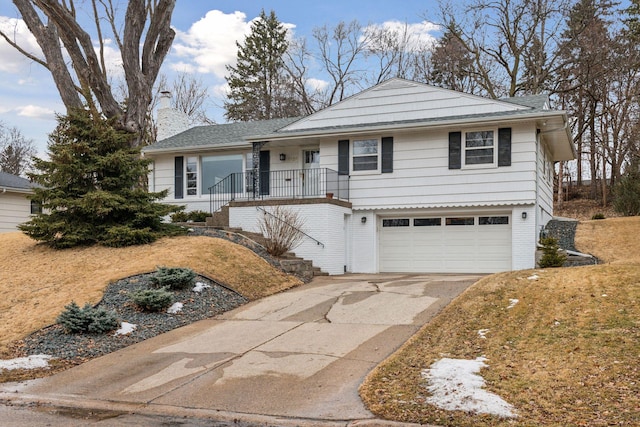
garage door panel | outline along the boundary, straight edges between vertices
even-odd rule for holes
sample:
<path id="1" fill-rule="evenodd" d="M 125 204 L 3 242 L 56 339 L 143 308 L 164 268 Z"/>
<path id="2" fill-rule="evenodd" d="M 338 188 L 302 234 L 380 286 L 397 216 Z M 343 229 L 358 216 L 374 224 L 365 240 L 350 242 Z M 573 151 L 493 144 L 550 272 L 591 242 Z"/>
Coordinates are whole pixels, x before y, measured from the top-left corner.
<path id="1" fill-rule="evenodd" d="M 410 226 L 396 227 L 381 227 L 379 237 L 380 271 L 385 272 L 470 272 L 479 273 L 511 270 L 511 233 L 510 216 L 507 223 L 487 223 L 486 216 L 481 222 L 478 215 L 455 215 L 452 223 L 473 223 L 473 225 L 446 225 L 446 216 L 441 217 L 441 221 L 426 220 L 421 216 L 419 222 L 431 226 L 414 226 L 414 218 L 410 218 Z M 506 222 L 505 216 L 499 217 L 492 214 L 492 221 Z M 469 221 L 469 217 L 474 217 L 474 221 Z M 396 224 L 387 220 L 387 224 Z M 442 224 L 434 226 L 434 222 Z M 406 224 L 406 220 L 400 223 Z"/>

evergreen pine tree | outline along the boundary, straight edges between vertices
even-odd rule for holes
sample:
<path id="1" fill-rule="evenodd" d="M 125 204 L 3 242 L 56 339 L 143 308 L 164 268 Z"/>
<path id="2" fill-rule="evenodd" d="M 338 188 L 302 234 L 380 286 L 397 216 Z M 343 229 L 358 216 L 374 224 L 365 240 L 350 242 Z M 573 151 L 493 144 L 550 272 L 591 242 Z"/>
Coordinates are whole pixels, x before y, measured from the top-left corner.
<path id="1" fill-rule="evenodd" d="M 276 118 L 301 116 L 303 110 L 302 103 L 295 94 L 284 66 L 284 55 L 288 48 L 287 31 L 272 10 L 268 17 L 263 9 L 258 19 L 254 20 L 251 26 L 251 33 L 244 39 L 244 44 L 236 43 L 238 49 L 236 66 L 227 66 L 227 70 L 230 74 L 226 78 L 230 88 L 228 99 L 224 104 L 226 119 L 233 121 L 242 121 L 263 120 Z"/>
<path id="2" fill-rule="evenodd" d="M 640 215 L 640 157 L 632 159 L 624 175 L 614 188 L 614 209 L 619 213 L 625 216 L 635 216 Z"/>
<path id="3" fill-rule="evenodd" d="M 42 205 L 43 212 L 18 227 L 26 234 L 55 248 L 63 248 L 97 243 L 109 246 L 125 246 L 151 242 L 164 235 L 175 232 L 176 228 L 162 222 L 162 217 L 178 210 L 177 206 L 160 204 L 156 201 L 165 196 L 167 192 L 149 193 L 139 184 L 147 177 L 149 161 L 141 157 L 139 148 L 130 146 L 131 135 L 125 131 L 116 130 L 112 124 L 97 113 L 86 110 L 77 110 L 58 118 L 58 126 L 50 136 L 48 150 L 49 160 L 35 159 L 34 166 L 40 172 L 29 175 L 39 185 L 31 198 Z"/>

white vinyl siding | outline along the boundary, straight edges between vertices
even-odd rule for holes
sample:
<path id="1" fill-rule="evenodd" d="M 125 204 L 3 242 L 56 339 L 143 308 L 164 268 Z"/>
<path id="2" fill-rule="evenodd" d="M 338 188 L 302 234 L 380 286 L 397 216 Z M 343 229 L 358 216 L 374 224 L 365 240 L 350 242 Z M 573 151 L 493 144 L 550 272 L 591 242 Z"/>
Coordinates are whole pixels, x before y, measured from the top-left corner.
<path id="1" fill-rule="evenodd" d="M 536 194 L 535 171 L 536 163 L 535 140 L 535 127 L 533 123 L 512 125 L 512 145 L 511 166 L 507 168 L 474 168 L 455 170 L 448 170 L 448 129 L 430 131 L 394 134 L 394 149 L 393 174 L 352 174 L 349 181 L 350 189 L 350 199 L 355 209 L 436 208 L 445 207 L 491 206 L 535 203 Z M 337 140 L 343 138 L 323 138 L 320 143 L 321 166 L 337 170 L 338 156 Z"/>
<path id="2" fill-rule="evenodd" d="M 0 232 L 6 232 L 17 231 L 17 225 L 27 221 L 31 218 L 31 204 L 26 194 L 14 193 L 8 191 L 3 193 L 0 190 Z"/>
<path id="3" fill-rule="evenodd" d="M 522 110 L 527 108 L 521 106 L 426 85 L 420 83 L 398 80 L 391 80 L 382 84 L 360 93 L 344 101 L 285 127 L 288 130 L 297 130 L 345 126 L 351 126 L 355 123 L 364 125 L 368 124 L 375 125 L 384 122 L 418 120 L 427 117 L 431 119 L 467 115 L 474 115 Z"/>

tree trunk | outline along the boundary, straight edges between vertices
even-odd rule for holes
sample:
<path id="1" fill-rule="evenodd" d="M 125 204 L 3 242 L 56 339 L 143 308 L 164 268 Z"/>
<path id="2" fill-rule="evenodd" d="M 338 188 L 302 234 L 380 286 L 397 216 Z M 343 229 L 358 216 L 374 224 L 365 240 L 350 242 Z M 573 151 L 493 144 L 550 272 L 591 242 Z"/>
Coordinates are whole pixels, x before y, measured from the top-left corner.
<path id="1" fill-rule="evenodd" d="M 169 50 L 176 33 L 170 27 L 171 16 L 177 0 L 132 0 L 128 2 L 124 23 L 121 53 L 128 93 L 126 109 L 117 101 L 111 87 L 111 81 L 98 56 L 90 35 L 80 25 L 76 18 L 77 12 L 73 3 L 39 0 L 12 0 L 44 53 L 45 59 L 41 60 L 10 41 L 11 37 L 5 33 L 1 33 L 18 51 L 44 66 L 50 71 L 67 111 L 89 107 L 100 111 L 105 117 L 115 119 L 118 127 L 134 134 L 130 145 L 137 146 L 144 142 L 147 129 L 147 111 L 152 98 L 152 89 L 159 72 L 160 67 Z M 111 0 L 101 0 L 104 7 L 111 6 Z M 115 22 L 110 22 L 114 29 L 121 25 Z M 67 64 L 66 54 L 72 64 Z M 116 17 L 108 16 L 111 21 Z"/>
<path id="2" fill-rule="evenodd" d="M 597 175 L 598 171 L 597 166 L 597 159 L 598 151 L 597 147 L 595 115 L 596 115 L 596 107 L 597 101 L 592 100 L 591 111 L 591 115 L 589 123 L 590 135 L 590 158 L 589 156 L 591 181 L 590 190 L 590 198 L 596 201 L 598 194 Z"/>

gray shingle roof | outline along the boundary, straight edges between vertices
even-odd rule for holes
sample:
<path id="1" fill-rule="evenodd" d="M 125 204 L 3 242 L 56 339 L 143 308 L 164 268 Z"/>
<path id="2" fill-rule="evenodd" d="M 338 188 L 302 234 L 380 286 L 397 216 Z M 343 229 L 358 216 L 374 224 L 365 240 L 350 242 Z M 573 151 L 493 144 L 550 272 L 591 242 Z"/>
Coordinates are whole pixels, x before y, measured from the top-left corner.
<path id="1" fill-rule="evenodd" d="M 195 127 L 173 136 L 157 142 L 144 148 L 144 152 L 162 151 L 181 148 L 214 147 L 246 143 L 245 138 L 249 136 L 265 134 L 272 134 L 277 130 L 299 119 L 300 118 L 282 118 L 261 121 L 232 123 L 200 126 Z"/>
<path id="2" fill-rule="evenodd" d="M 0 188 L 4 188 L 22 190 L 29 190 L 35 185 L 26 179 L 18 176 L 3 172 L 0 172 Z"/>
<path id="3" fill-rule="evenodd" d="M 531 95 L 506 98 L 500 99 L 503 101 L 518 105 L 524 106 L 536 109 L 544 109 L 547 105 L 549 101 L 549 96 L 546 94 L 540 94 L 538 95 Z"/>

